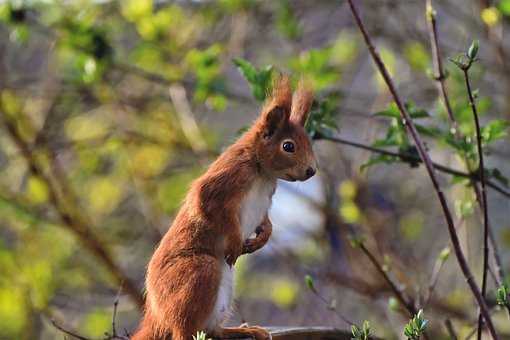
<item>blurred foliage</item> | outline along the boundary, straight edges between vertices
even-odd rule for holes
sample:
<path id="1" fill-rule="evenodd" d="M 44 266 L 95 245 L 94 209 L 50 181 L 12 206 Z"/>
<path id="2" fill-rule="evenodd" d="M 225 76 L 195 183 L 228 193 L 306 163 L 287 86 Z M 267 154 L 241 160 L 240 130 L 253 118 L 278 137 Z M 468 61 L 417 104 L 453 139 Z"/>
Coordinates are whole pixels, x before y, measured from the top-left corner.
<path id="1" fill-rule="evenodd" d="M 30 339 L 42 334 L 57 337 L 46 320 L 62 315 L 88 337 L 101 337 L 111 324 L 111 298 L 119 287 L 106 266 L 84 248 L 83 239 L 66 229 L 53 200 L 57 199 L 65 210 L 83 218 L 91 233 L 98 234 L 113 258 L 141 290 L 147 260 L 187 192 L 190 184 L 218 154 L 235 130 L 255 117 L 254 106 L 266 99 L 273 77 L 280 72 L 291 74 L 294 87 L 302 76 L 310 82 L 316 94 L 305 129 L 315 141 L 343 134 L 359 141 L 366 135 L 374 136 L 371 146 L 403 154 L 408 158 L 372 154 L 361 159 L 362 169 L 401 162 L 419 168 L 418 155 L 395 104 L 388 104 L 386 85 L 370 63 L 366 62 L 364 45 L 357 32 L 346 23 L 338 25 L 337 3 L 281 0 L 273 2 L 246 0 L 190 1 L 30 1 L 14 0 L 0 2 L 1 85 L 0 114 L 17 130 L 42 173 L 38 173 L 3 127 L 0 142 L 0 339 Z M 410 181 L 390 176 L 374 185 L 370 199 L 363 181 L 369 175 L 350 169 L 343 150 L 323 148 L 319 154 L 333 179 L 321 178 L 325 189 L 333 191 L 334 214 L 344 224 L 368 226 L 358 235 L 351 235 L 352 246 L 378 247 L 383 268 L 415 294 L 426 282 L 414 287 L 409 282 L 427 273 L 430 257 L 405 252 L 410 247 L 414 252 L 427 237 L 441 248 L 433 253 L 425 243 L 427 254 L 437 254 L 445 245 L 439 242 L 427 195 L 404 196 Z M 391 27 L 379 13 L 372 29 L 380 35 L 380 53 L 396 82 L 411 93 L 405 105 L 430 151 L 472 172 L 478 168 L 474 126 L 462 73 L 452 64 L 446 65 L 448 90 L 458 129 L 453 130 L 439 96 L 415 96 L 411 89 L 421 93 L 434 82 L 429 76 L 432 58 L 428 41 L 404 30 L 384 32 L 380 27 Z M 301 305 L 309 318 L 314 300 L 302 294 L 307 288 L 315 292 L 315 281 L 308 275 L 302 283 L 303 269 L 315 274 L 340 262 L 330 257 L 340 248 L 330 215 L 321 216 L 322 230 L 292 229 L 289 233 L 301 240 L 293 246 L 271 247 L 283 264 L 268 263 L 252 263 L 242 257 L 237 265 L 236 296 L 251 307 L 264 303 L 292 319 Z M 509 119 L 497 115 L 505 99 L 494 97 L 495 86 L 475 91 L 478 110 L 483 119 L 484 150 L 491 155 L 508 137 Z M 450 184 L 456 216 L 464 222 L 476 218 L 477 204 L 468 179 L 452 176 Z M 510 0 L 500 0 L 477 13 L 476 20 L 496 29 L 510 19 Z M 353 308 L 341 289 L 343 305 L 361 321 L 377 307 L 395 314 L 403 309 L 395 298 L 383 296 L 384 304 L 362 302 Z M 494 82 L 495 67 L 485 57 L 492 51 L 481 38 L 479 61 L 470 71 L 475 82 Z M 452 269 L 444 301 L 448 307 L 466 309 L 466 290 L 449 286 L 455 275 Z M 344 256 L 355 276 L 361 271 L 368 284 L 373 279 L 357 253 Z M 504 166 L 493 162 L 484 170 L 488 178 L 508 187 Z M 351 330 L 354 338 L 367 339 L 371 326 L 366 322 Z M 415 336 L 427 323 L 417 317 L 409 324 L 409 337 Z M 374 135 L 355 124 L 349 119 L 368 119 L 373 125 Z M 260 313 L 260 321 L 273 321 L 274 313 L 252 307 L 244 309 Z M 494 289 L 499 304 L 507 304 L 508 287 Z M 189 128 L 196 126 L 204 148 L 197 148 Z M 510 233 L 505 229 L 500 232 L 503 245 L 510 247 Z M 126 319 L 134 319 L 135 308 L 126 301 Z M 184 90 L 184 98 L 169 95 L 169 87 Z M 330 15 L 336 27 L 320 26 Z M 411 261 L 413 267 L 403 274 L 398 269 Z M 389 181 L 403 185 L 391 192 Z M 317 322 L 330 322 L 319 311 Z M 366 14 L 380 9 L 375 1 Z M 440 252 L 440 261 L 445 262 L 449 252 Z M 344 166 L 330 169 L 339 158 Z M 444 48 L 449 57 L 459 51 Z M 371 318 L 378 331 L 386 329 Z M 387 202 L 399 199 L 397 208 Z M 409 77 L 421 81 L 409 84 Z"/>
<path id="2" fill-rule="evenodd" d="M 252 64 L 245 60 L 240 58 L 237 58 L 232 61 L 238 68 L 241 73 L 246 79 L 249 83 L 252 90 L 252 94 L 256 100 L 263 101 L 271 91 L 271 87 L 273 76 L 273 66 L 269 65 L 264 68 L 258 71 Z"/>

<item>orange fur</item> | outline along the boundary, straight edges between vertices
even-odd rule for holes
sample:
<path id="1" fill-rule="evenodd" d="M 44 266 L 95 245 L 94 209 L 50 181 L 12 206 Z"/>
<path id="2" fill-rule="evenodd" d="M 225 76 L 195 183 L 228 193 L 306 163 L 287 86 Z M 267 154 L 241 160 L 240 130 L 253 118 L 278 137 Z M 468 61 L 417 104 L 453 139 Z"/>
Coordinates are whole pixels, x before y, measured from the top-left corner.
<path id="1" fill-rule="evenodd" d="M 242 253 L 250 253 L 265 245 L 271 233 L 271 223 L 267 216 L 268 205 L 260 204 L 258 200 L 270 202 L 278 178 L 286 180 L 305 180 L 315 173 L 316 163 L 309 139 L 303 127 L 312 99 L 312 93 L 301 85 L 293 97 L 288 77 L 280 77 L 276 82 L 271 96 L 263 107 L 259 117 L 248 131 L 235 143 L 228 148 L 191 187 L 177 216 L 155 252 L 149 264 L 146 279 L 147 298 L 144 318 L 132 340 L 161 340 L 165 339 L 188 340 L 199 330 L 205 330 L 210 335 L 220 337 L 251 336 L 259 340 L 268 338 L 270 333 L 258 327 L 222 328 L 227 312 L 224 304 L 230 304 L 231 292 L 230 267 Z M 247 240 L 243 228 L 249 222 L 258 223 L 257 230 L 248 230 L 249 234 L 256 231 L 257 236 Z M 285 142 L 294 144 L 294 152 L 285 151 L 283 146 Z M 256 205 L 251 212 L 251 204 Z"/>

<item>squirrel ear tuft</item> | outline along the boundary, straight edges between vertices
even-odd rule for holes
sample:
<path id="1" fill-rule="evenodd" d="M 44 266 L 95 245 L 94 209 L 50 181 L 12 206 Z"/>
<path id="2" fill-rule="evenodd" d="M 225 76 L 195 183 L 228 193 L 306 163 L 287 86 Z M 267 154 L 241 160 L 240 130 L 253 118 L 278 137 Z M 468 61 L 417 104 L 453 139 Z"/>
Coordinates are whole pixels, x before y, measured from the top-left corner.
<path id="1" fill-rule="evenodd" d="M 272 91 L 265 104 L 261 115 L 265 131 L 264 132 L 264 137 L 269 137 L 273 135 L 276 130 L 284 126 L 287 122 L 289 118 L 292 102 L 292 93 L 290 85 L 290 81 L 288 77 L 280 74 L 273 82 Z"/>
<path id="2" fill-rule="evenodd" d="M 264 137 L 267 138 L 271 137 L 276 131 L 284 126 L 288 122 L 289 116 L 289 110 L 281 106 L 274 106 L 270 111 L 265 114 L 264 127 Z"/>
<path id="3" fill-rule="evenodd" d="M 290 117 L 290 120 L 304 126 L 309 115 L 309 111 L 311 107 L 313 100 L 313 92 L 310 86 L 303 80 L 301 80 L 296 91 L 293 96 L 292 101 L 292 105 Z"/>

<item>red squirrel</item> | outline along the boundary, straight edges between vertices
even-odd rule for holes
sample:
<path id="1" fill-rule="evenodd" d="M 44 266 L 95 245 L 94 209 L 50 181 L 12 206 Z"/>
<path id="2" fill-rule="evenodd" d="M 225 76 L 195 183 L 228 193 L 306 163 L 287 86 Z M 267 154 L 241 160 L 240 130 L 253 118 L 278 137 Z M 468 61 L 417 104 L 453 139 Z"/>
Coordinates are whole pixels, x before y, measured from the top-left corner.
<path id="1" fill-rule="evenodd" d="M 257 326 L 223 327 L 230 314 L 233 295 L 233 266 L 240 255 L 253 252 L 265 245 L 272 232 L 272 225 L 267 215 L 278 178 L 288 181 L 305 181 L 316 173 L 317 165 L 311 145 L 304 127 L 313 98 L 312 92 L 301 82 L 293 96 L 288 77 L 281 76 L 275 81 L 271 95 L 263 107 L 260 115 L 247 132 L 221 154 L 201 177 L 194 181 L 172 225 L 162 240 L 149 263 L 146 278 L 146 304 L 144 317 L 137 331 L 133 336 L 132 340 L 189 340 L 199 331 L 205 331 L 209 337 L 222 338 L 252 337 L 256 340 L 271 339 L 269 331 Z M 255 232 L 255 238 L 249 238 Z"/>

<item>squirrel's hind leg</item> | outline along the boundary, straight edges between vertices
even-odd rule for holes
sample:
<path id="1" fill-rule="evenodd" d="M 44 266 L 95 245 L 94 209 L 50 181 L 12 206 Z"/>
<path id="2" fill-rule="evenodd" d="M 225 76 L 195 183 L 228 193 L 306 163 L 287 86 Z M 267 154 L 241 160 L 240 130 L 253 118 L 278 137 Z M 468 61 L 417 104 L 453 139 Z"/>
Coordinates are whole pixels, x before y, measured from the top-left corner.
<path id="1" fill-rule="evenodd" d="M 154 327 L 160 334 L 171 335 L 173 340 L 192 340 L 198 331 L 206 330 L 207 323 L 214 309 L 221 279 L 221 264 L 219 260 L 209 255 L 199 255 L 180 258 L 169 266 L 164 266 L 154 275 L 155 281 L 151 282 L 150 294 L 146 297 L 150 300 L 149 306 L 154 317 Z"/>

